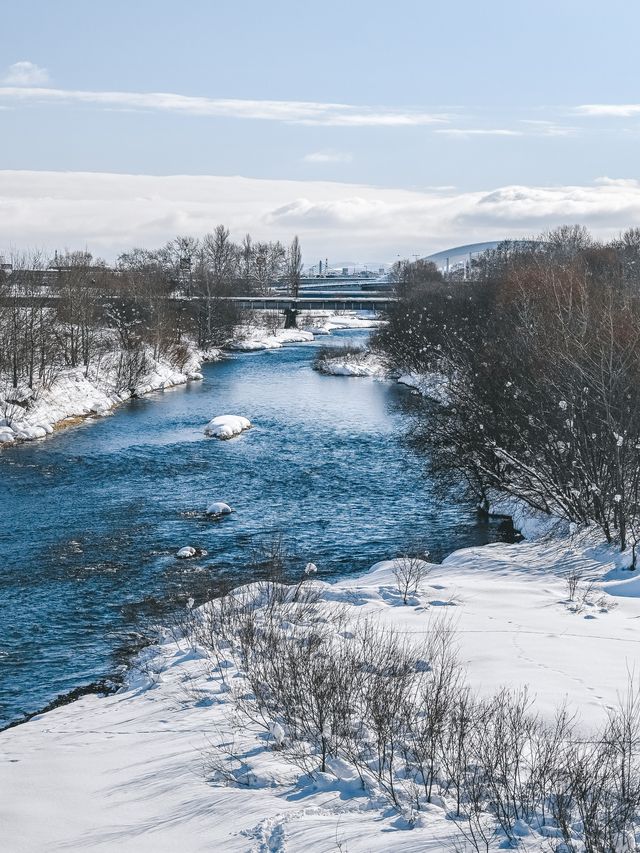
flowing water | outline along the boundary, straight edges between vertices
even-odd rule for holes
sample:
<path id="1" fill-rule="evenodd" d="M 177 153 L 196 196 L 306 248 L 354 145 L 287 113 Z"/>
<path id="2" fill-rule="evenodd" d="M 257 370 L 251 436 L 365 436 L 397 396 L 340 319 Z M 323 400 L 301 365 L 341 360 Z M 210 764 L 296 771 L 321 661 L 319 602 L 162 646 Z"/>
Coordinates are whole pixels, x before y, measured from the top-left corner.
<path id="1" fill-rule="evenodd" d="M 411 392 L 398 386 L 369 379 L 320 376 L 311 369 L 316 343 L 246 355 L 205 366 L 203 380 L 126 403 L 112 416 L 67 429 L 46 440 L 5 449 L 0 455 L 0 726 L 42 707 L 56 696 L 115 672 L 118 651 L 134 642 L 144 624 L 169 618 L 172 608 L 252 578 L 257 544 L 285 532 L 292 553 L 291 570 L 299 572 L 309 559 L 317 564 L 322 579 L 358 572 L 420 540 L 437 560 L 452 550 L 496 538 L 496 529 L 479 523 L 472 508 L 459 501 L 437 499 L 420 461 L 403 441 Z M 248 416 L 256 426 L 231 442 L 204 438 L 203 425 L 219 413 Z M 216 523 L 203 513 L 213 499 L 228 502 L 236 512 Z M 175 551 L 186 544 L 208 550 L 206 558 L 177 561 Z M 347 338 L 364 343 L 366 332 L 348 333 Z M 344 343 L 344 332 L 328 342 Z"/>

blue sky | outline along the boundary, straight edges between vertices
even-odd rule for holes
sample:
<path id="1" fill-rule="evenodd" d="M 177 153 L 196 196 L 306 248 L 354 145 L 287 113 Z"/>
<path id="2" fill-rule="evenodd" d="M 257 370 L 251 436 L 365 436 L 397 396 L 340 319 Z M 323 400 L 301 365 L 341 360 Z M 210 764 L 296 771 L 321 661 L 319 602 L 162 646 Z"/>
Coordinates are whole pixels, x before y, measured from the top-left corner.
<path id="1" fill-rule="evenodd" d="M 216 0 L 109 2 L 23 0 L 5 7 L 0 35 L 0 223 L 0 244 L 85 245 L 107 256 L 133 243 L 152 245 L 179 231 L 201 233 L 224 221 L 240 236 L 247 229 L 259 237 L 288 239 L 298 231 L 310 260 L 318 253 L 337 260 L 382 261 L 480 239 L 532 233 L 561 222 L 582 221 L 603 235 L 640 222 L 637 152 L 640 135 L 637 34 L 640 26 L 640 6 L 630 3 L 563 0 L 464 2 L 288 2 L 221 3 Z"/>

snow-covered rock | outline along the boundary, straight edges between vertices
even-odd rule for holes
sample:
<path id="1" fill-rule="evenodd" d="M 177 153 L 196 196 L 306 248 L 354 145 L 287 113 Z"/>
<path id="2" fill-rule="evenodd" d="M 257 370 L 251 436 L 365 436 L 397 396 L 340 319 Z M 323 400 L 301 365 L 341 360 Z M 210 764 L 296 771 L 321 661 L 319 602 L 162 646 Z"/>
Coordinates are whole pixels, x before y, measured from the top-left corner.
<path id="1" fill-rule="evenodd" d="M 221 501 L 215 501 L 208 505 L 206 511 L 207 515 L 216 516 L 221 516 L 226 515 L 231 513 L 232 511 L 231 507 L 227 504 Z"/>
<path id="2" fill-rule="evenodd" d="M 221 415 L 213 418 L 204 429 L 205 435 L 221 439 L 229 439 L 248 429 L 252 426 L 251 422 L 245 417 L 232 415 Z"/>
<path id="3" fill-rule="evenodd" d="M 185 546 L 178 550 L 176 557 L 180 559 L 187 559 L 195 557 L 197 553 L 196 549 L 190 546 Z"/>

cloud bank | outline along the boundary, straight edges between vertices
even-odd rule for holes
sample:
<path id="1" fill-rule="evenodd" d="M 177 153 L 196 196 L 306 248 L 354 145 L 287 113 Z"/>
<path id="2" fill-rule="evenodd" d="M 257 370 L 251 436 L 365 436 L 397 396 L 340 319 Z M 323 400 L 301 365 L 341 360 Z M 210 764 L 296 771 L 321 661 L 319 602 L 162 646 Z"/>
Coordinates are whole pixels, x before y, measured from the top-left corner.
<path id="1" fill-rule="evenodd" d="M 295 181 L 213 176 L 156 176 L 69 172 L 0 171 L 0 253 L 13 247 L 85 248 L 109 258 L 134 245 L 153 247 L 178 234 L 202 235 L 220 223 L 228 225 L 237 239 L 249 230 L 255 238 L 289 241 L 296 232 L 300 237 L 306 258 L 347 256 L 362 261 L 383 261 L 482 240 L 532 235 L 560 223 L 583 223 L 604 237 L 632 225 L 640 225 L 640 182 L 629 179 L 602 179 L 593 185 L 552 187 L 510 186 L 475 192 L 431 189 L 423 192 L 322 181 Z"/>

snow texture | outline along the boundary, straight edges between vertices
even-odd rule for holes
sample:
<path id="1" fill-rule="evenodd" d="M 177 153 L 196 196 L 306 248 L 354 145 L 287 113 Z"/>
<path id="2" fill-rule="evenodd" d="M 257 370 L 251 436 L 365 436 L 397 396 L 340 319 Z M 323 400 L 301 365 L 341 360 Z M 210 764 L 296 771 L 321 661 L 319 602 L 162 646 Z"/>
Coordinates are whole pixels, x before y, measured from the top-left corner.
<path id="1" fill-rule="evenodd" d="M 190 546 L 185 546 L 176 552 L 176 557 L 180 559 L 187 559 L 192 558 L 196 556 L 196 549 Z"/>
<path id="2" fill-rule="evenodd" d="M 373 353 L 366 351 L 360 353 L 351 353 L 346 355 L 338 353 L 334 356 L 328 353 L 323 359 L 319 367 L 320 372 L 328 375 L 343 376 L 387 378 L 387 372 L 380 358 Z"/>
<path id="3" fill-rule="evenodd" d="M 207 425 L 204 430 L 205 435 L 224 440 L 232 438 L 238 435 L 252 426 L 251 422 L 245 417 L 232 415 L 221 415 L 213 418 Z"/>
<path id="4" fill-rule="evenodd" d="M 217 501 L 210 503 L 207 507 L 206 514 L 213 516 L 221 516 L 226 515 L 231 513 L 232 511 L 231 507 L 227 504 L 221 501 Z"/>
<path id="5" fill-rule="evenodd" d="M 370 792 L 365 792 L 348 764 L 336 759 L 312 780 L 284 761 L 279 747 L 287 733 L 274 723 L 266 733 L 237 723 L 229 692 L 239 680 L 232 661 L 212 661 L 208 651 L 188 640 L 178 641 L 167 632 L 163 642 L 140 653 L 122 690 L 108 697 L 87 696 L 0 734 L 0 811 L 4 849 L 17 853 L 47 850 L 149 852 L 194 851 L 320 853 L 339 848 L 354 853 L 432 853 L 449 850 L 457 830 L 440 801 L 423 810 L 413 829 Z M 630 558 L 598 540 L 593 529 L 511 545 L 500 543 L 457 551 L 439 565 L 433 565 L 423 586 L 406 606 L 395 584 L 393 560 L 377 563 L 367 574 L 330 584 L 310 578 L 324 603 L 341 611 L 340 640 L 349 643 L 349 628 L 365 617 L 375 617 L 379 624 L 420 640 L 439 613 L 450 612 L 470 684 L 480 695 L 492 695 L 502 686 L 529 685 L 539 711 L 548 718 L 566 698 L 587 726 L 599 724 L 624 687 L 638 652 L 637 624 L 640 617 L 640 579 L 625 568 Z M 566 575 L 576 569 L 596 585 L 599 600 L 574 610 L 567 603 Z M 230 779 L 211 765 L 213 743 L 232 745 L 239 759 Z M 527 851 L 548 851 L 550 841 L 523 823 Z M 260 600 L 260 589 L 255 585 L 243 589 Z"/>

